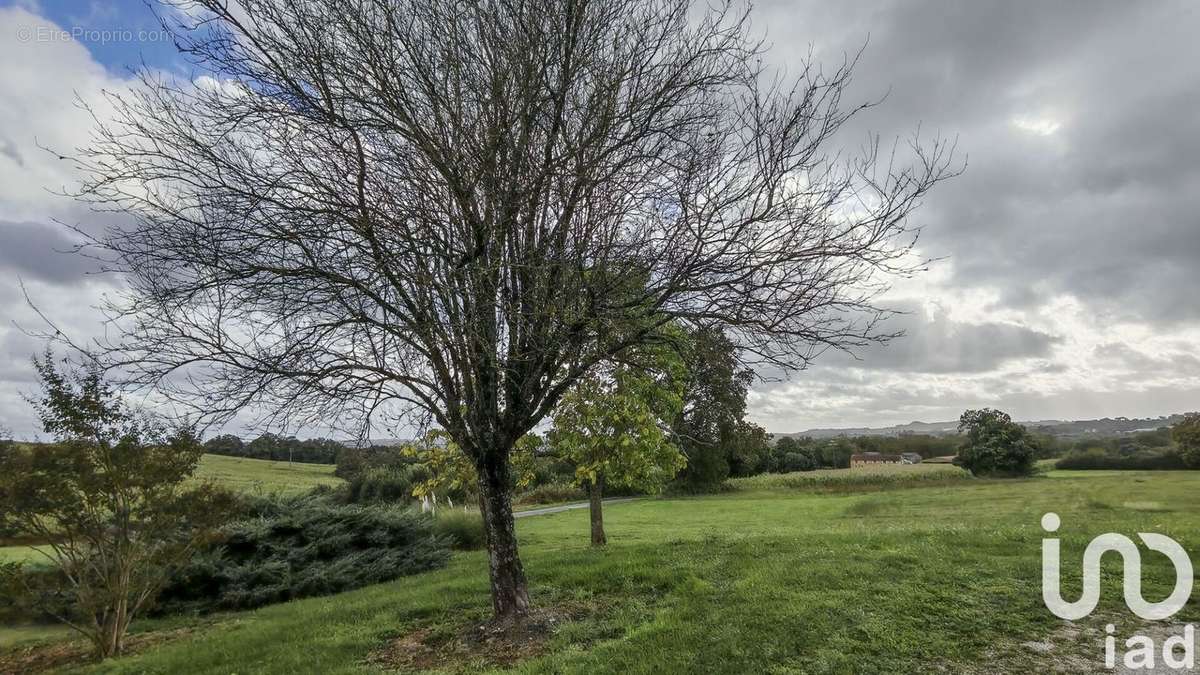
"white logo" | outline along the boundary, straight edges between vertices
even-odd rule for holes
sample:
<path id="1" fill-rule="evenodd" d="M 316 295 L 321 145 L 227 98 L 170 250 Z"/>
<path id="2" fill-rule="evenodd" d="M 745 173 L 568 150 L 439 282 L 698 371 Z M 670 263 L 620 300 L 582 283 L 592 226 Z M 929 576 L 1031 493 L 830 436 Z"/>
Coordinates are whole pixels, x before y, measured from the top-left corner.
<path id="1" fill-rule="evenodd" d="M 1060 593 L 1060 541 L 1056 538 L 1045 538 L 1042 543 L 1043 599 L 1047 608 L 1058 617 L 1068 620 L 1078 620 L 1090 614 L 1098 605 L 1100 594 L 1100 565 L 1103 554 L 1112 551 L 1120 554 L 1123 562 L 1125 604 L 1138 616 L 1147 620 L 1160 620 L 1170 617 L 1182 609 L 1190 597 L 1193 585 L 1193 567 L 1185 550 L 1174 540 L 1164 535 L 1152 533 L 1138 533 L 1138 537 L 1150 549 L 1166 555 L 1174 565 L 1176 572 L 1176 582 L 1173 592 L 1165 600 L 1155 603 L 1146 602 L 1141 593 L 1141 556 L 1137 545 L 1128 537 L 1115 533 L 1105 533 L 1090 541 L 1084 553 L 1082 580 L 1083 589 L 1080 599 L 1074 602 L 1065 602 Z M 1056 532 L 1062 523 L 1056 513 L 1046 513 L 1040 522 L 1046 532 Z"/>

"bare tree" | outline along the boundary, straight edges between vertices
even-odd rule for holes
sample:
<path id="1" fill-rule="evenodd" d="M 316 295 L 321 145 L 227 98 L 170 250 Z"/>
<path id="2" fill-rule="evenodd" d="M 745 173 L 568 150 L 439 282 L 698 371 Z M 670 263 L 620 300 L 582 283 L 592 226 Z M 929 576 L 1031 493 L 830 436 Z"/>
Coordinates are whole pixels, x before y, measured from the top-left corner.
<path id="1" fill-rule="evenodd" d="M 494 611 L 499 618 L 523 615 L 529 602 L 511 514 L 509 455 L 516 441 L 547 415 L 568 388 L 595 365 L 654 337 L 667 321 L 724 328 L 751 360 L 799 369 L 824 348 L 846 349 L 889 337 L 877 330 L 882 273 L 915 272 L 909 215 L 932 185 L 953 172 L 948 145 L 911 143 L 911 161 L 881 160 L 875 140 L 855 159 L 828 152 L 831 138 L 858 109 L 841 106 L 853 62 L 827 73 L 808 63 L 793 78 L 773 77 L 761 69 L 761 45 L 750 36 L 746 13 L 731 6 L 692 8 L 686 0 L 307 0 L 298 2 L 197 0 L 184 21 L 162 13 L 181 50 L 205 76 L 182 84 L 148 72 L 135 92 L 110 97 L 114 111 L 77 159 L 88 178 L 77 196 L 125 215 L 125 224 L 94 239 L 95 251 L 129 279 L 129 293 L 111 306 L 123 333 L 112 364 L 219 421 L 250 404 L 293 422 L 363 419 L 416 410 L 448 433 L 478 471 L 487 535 Z"/>

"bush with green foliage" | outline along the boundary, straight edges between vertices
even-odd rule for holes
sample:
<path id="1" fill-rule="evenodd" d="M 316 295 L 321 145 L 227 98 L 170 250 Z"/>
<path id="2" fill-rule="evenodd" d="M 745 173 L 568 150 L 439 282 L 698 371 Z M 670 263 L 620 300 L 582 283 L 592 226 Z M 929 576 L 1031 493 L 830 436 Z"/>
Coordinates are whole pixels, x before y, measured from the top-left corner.
<path id="1" fill-rule="evenodd" d="M 1037 448 L 1036 441 L 1023 426 L 1014 422 L 1009 415 L 1001 411 L 986 408 L 978 410 L 967 410 L 962 414 L 958 427 L 960 433 L 965 433 L 966 439 L 960 447 L 955 463 L 965 468 L 975 476 L 1004 477 L 1028 476 L 1033 473 Z"/>
<path id="2" fill-rule="evenodd" d="M 419 484 L 429 479 L 429 473 L 423 466 L 415 464 L 393 466 L 371 466 L 357 473 L 350 478 L 345 488 L 346 502 L 359 504 L 412 502 L 413 498 L 413 489 Z"/>
<path id="3" fill-rule="evenodd" d="M 801 452 L 790 452 L 784 455 L 781 468 L 785 472 L 806 471 L 810 471 L 816 468 L 814 461 L 809 455 Z"/>
<path id="4" fill-rule="evenodd" d="M 434 531 L 433 519 L 412 509 L 389 506 L 346 505 L 324 496 L 309 496 L 264 498 L 253 501 L 250 512 L 222 528 L 222 542 L 204 550 L 175 574 L 162 596 L 162 611 L 244 609 L 299 598 L 336 593 L 440 567 L 448 561 L 450 540 Z"/>
<path id="5" fill-rule="evenodd" d="M 1055 464 L 1056 469 L 1073 470 L 1176 470 L 1188 468 L 1179 452 L 1172 449 L 1159 452 L 1140 452 L 1136 454 L 1126 455 L 1111 452 L 1101 448 L 1093 448 L 1083 451 L 1075 451 L 1060 459 Z"/>
<path id="6" fill-rule="evenodd" d="M 382 445 L 373 445 L 365 448 L 347 447 L 338 453 L 334 475 L 344 479 L 349 480 L 362 471 L 375 467 L 394 467 L 407 465 L 412 463 L 412 459 L 405 455 L 405 446 L 401 445 L 388 446 Z"/>
<path id="7" fill-rule="evenodd" d="M 13 566 L 4 568 L 7 588 L 87 637 L 99 659 L 121 654 L 130 623 L 151 605 L 173 570 L 212 536 L 234 498 L 229 493 L 191 480 L 204 451 L 189 427 L 170 429 L 127 408 L 118 393 L 104 380 L 102 367 L 92 360 L 82 367 L 60 366 L 49 351 L 33 361 L 43 393 L 32 401 L 44 429 L 57 442 L 20 447 L 10 443 L 0 450 L 0 522 L 8 529 L 43 542 L 50 573 L 28 575 Z"/>
<path id="8" fill-rule="evenodd" d="M 1178 423 L 1172 428 L 1171 437 L 1178 445 L 1181 458 L 1184 464 L 1189 468 L 1200 469 L 1200 413 L 1191 413 L 1184 416 L 1183 420 Z"/>

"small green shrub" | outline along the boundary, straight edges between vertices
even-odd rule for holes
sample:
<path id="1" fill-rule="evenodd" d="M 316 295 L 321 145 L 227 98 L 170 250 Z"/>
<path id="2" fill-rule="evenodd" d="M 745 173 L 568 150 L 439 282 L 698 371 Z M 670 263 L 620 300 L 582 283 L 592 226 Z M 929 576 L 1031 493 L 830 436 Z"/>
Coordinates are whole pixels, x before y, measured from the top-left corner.
<path id="1" fill-rule="evenodd" d="M 433 518 L 410 509 L 393 506 L 345 505 L 323 496 L 263 498 L 251 507 L 253 512 L 223 527 L 221 544 L 205 549 L 174 575 L 162 596 L 161 611 L 243 609 L 294 599 L 336 593 L 440 567 L 448 560 L 450 540 L 434 532 Z"/>
<path id="2" fill-rule="evenodd" d="M 482 518 L 478 511 L 453 508 L 442 508 L 437 510 L 434 520 L 434 531 L 442 537 L 452 542 L 452 547 L 458 550 L 476 550 L 484 548 L 487 541 Z"/>

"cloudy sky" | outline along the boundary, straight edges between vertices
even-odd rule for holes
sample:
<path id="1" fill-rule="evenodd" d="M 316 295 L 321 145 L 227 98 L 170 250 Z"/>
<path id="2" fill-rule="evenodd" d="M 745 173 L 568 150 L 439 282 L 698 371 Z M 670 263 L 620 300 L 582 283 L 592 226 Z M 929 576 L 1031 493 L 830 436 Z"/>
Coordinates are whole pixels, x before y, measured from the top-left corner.
<path id="1" fill-rule="evenodd" d="M 1200 409 L 1200 73 L 1200 2 L 1115 2 L 789 1 L 759 2 L 754 26 L 769 33 L 773 64 L 796 64 L 811 50 L 819 61 L 834 63 L 865 45 L 850 99 L 886 99 L 859 119 L 855 132 L 907 137 L 920 125 L 923 133 L 954 137 L 969 166 L 964 175 L 939 187 L 918 214 L 923 255 L 941 259 L 927 274 L 896 286 L 886 304 L 906 312 L 893 323 L 907 335 L 889 346 L 825 358 L 808 371 L 757 386 L 750 402 L 754 419 L 773 431 L 954 419 L 966 406 L 998 406 L 1023 419 L 1149 416 Z M 130 66 L 141 64 L 189 77 L 141 0 L 50 2 L 0 0 L 0 422 L 27 436 L 35 426 L 19 393 L 33 388 L 29 358 L 40 344 L 20 329 L 41 327 L 24 300 L 21 285 L 47 314 L 74 336 L 101 330 L 95 303 L 117 280 L 92 276 L 85 261 L 63 252 L 73 243 L 56 221 L 91 226 L 96 217 L 54 193 L 74 180 L 68 165 L 43 148 L 69 150 L 86 142 L 91 120 L 73 104 L 76 97 L 97 104 L 99 91 L 127 86 Z"/>

